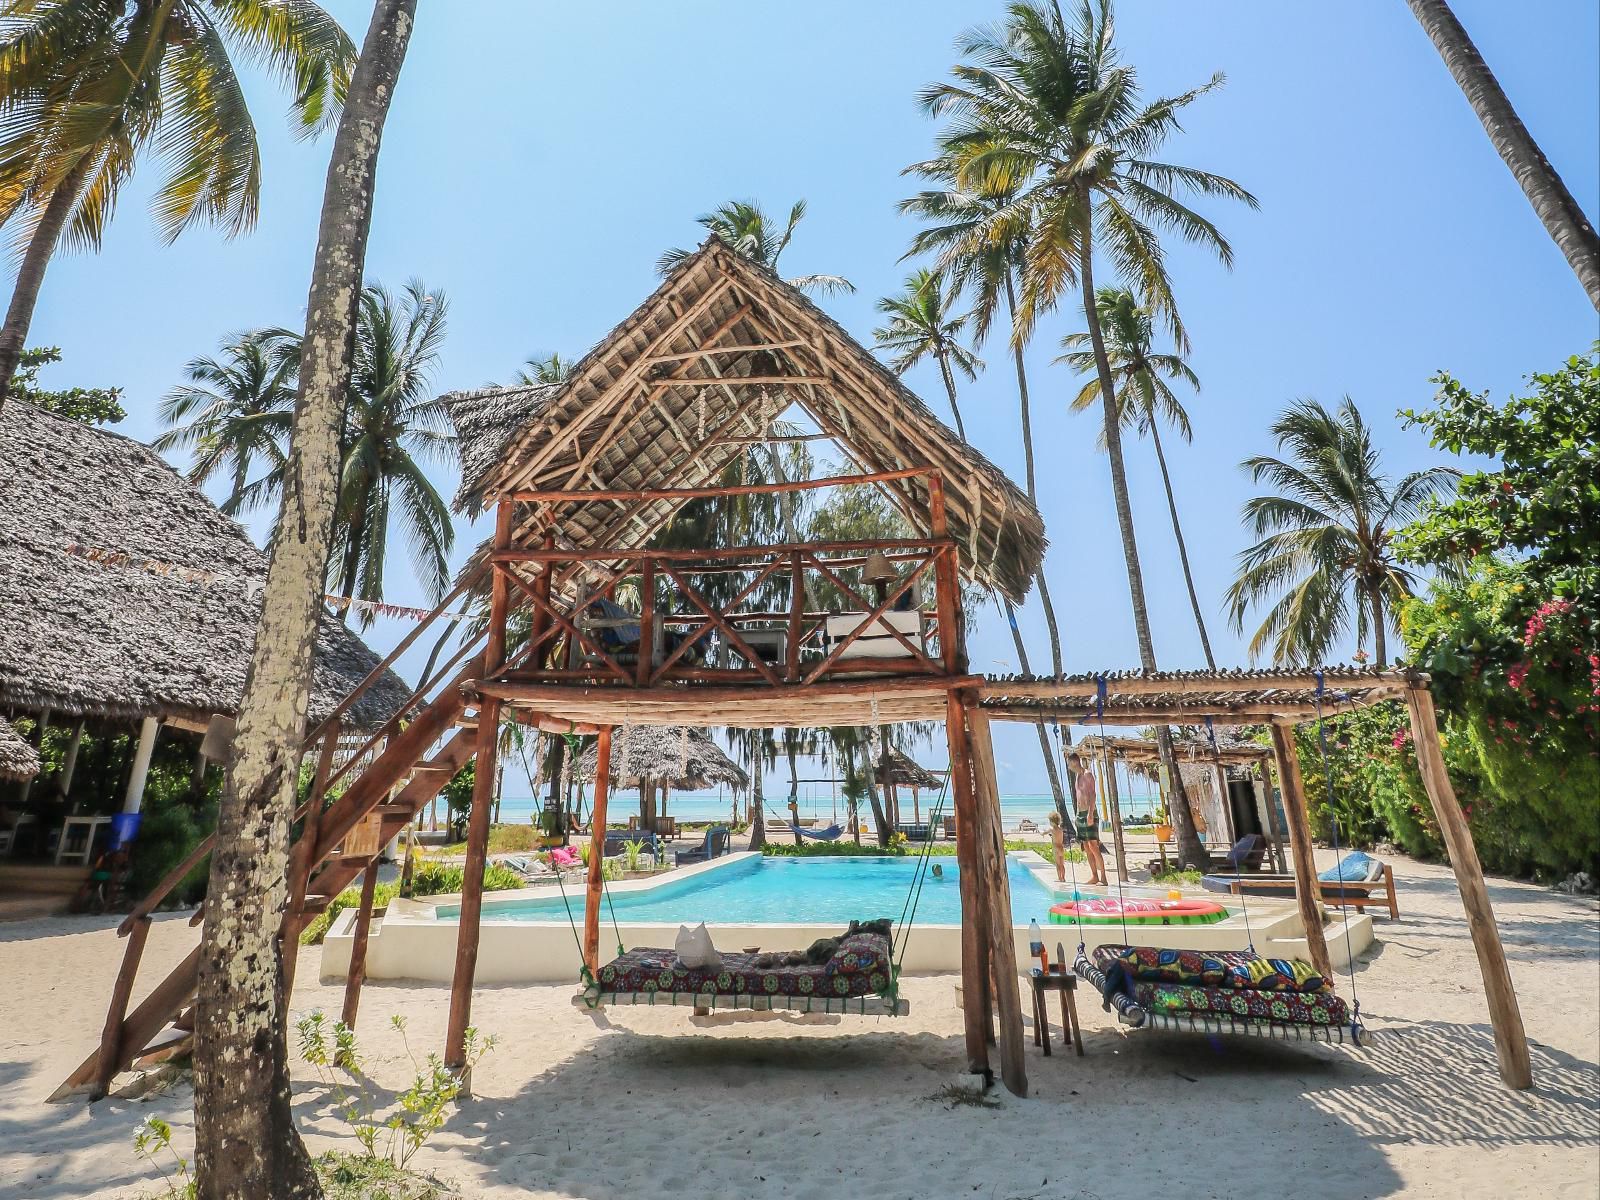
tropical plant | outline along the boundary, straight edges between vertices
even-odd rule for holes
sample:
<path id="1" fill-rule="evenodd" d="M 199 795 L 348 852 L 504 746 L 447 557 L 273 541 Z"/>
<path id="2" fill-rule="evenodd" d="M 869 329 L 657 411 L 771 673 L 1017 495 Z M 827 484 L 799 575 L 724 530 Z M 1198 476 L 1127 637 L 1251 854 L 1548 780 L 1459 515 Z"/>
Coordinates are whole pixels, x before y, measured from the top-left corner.
<path id="1" fill-rule="evenodd" d="M 414 24 L 417 0 L 375 0 L 372 20 L 349 86 L 332 151 L 309 290 L 298 394 L 284 492 L 263 593 L 262 608 L 219 808 L 198 964 L 195 1040 L 195 1147 L 202 1196 L 318 1197 L 321 1188 L 293 1118 L 287 1066 L 287 1006 L 278 954 L 279 911 L 261 898 L 279 895 L 286 875 L 296 779 L 293 765 L 304 737 L 312 663 L 339 486 L 341 418 L 353 365 L 357 297 L 362 284 L 381 136 Z M 228 12 L 265 12 L 258 4 L 234 4 Z M 154 8 L 168 15 L 173 5 L 165 1 Z"/>
<path id="2" fill-rule="evenodd" d="M 1383 472 L 1371 432 L 1353 401 L 1347 396 L 1334 413 L 1309 398 L 1292 404 L 1269 429 L 1285 457 L 1253 456 L 1241 464 L 1255 482 L 1268 481 L 1277 492 L 1252 498 L 1244 507 L 1245 522 L 1259 540 L 1239 555 L 1240 573 L 1227 594 L 1233 628 L 1241 633 L 1250 608 L 1264 601 L 1274 601 L 1248 645 L 1252 659 L 1269 650 L 1277 664 L 1315 666 L 1327 658 L 1336 641 L 1349 629 L 1353 610 L 1357 642 L 1364 648 L 1370 639 L 1377 666 L 1388 662 L 1387 632 L 1401 604 L 1413 594 L 1417 577 L 1399 561 L 1392 543 L 1396 528 L 1415 519 L 1427 501 L 1452 487 L 1457 472 L 1443 466 L 1412 472 L 1393 484 Z"/>
<path id="3" fill-rule="evenodd" d="M 1157 353 L 1153 348 L 1153 314 L 1127 289 L 1102 287 L 1097 291 L 1096 306 L 1105 333 L 1107 354 L 1118 390 L 1116 400 L 1123 424 L 1151 438 L 1159 466 L 1183 573 L 1204 656 L 1211 671 L 1217 669 L 1196 589 L 1160 433 L 1160 424 L 1168 422 L 1185 442 L 1192 441 L 1192 430 L 1187 413 L 1168 380 L 1179 380 L 1199 392 L 1200 381 L 1179 353 Z M 1055 360 L 1091 377 L 1071 403 L 1072 411 L 1083 411 L 1093 406 L 1100 396 L 1100 382 L 1088 333 L 1080 332 L 1065 335 L 1060 343 L 1065 353 Z"/>
<path id="4" fill-rule="evenodd" d="M 1542 152 L 1462 25 L 1444 0 L 1406 0 L 1481 123 L 1492 145 L 1515 177 L 1540 220 L 1571 266 L 1593 305 L 1600 310 L 1600 236 L 1551 163 Z"/>
<path id="5" fill-rule="evenodd" d="M 223 345 L 220 357 L 204 356 L 191 359 L 183 371 L 188 382 L 169 390 L 157 413 L 168 428 L 152 445 L 163 453 L 176 449 L 194 450 L 196 457 L 185 477 L 201 487 L 220 474 L 231 482 L 221 508 L 232 516 L 277 498 L 295 399 L 297 340 L 278 330 L 257 330 L 231 336 Z M 255 479 L 250 478 L 258 464 L 264 469 Z"/>
<path id="6" fill-rule="evenodd" d="M 40 387 L 36 378 L 42 367 L 62 362 L 62 354 L 58 347 L 40 347 L 23 351 L 11 383 L 10 394 L 42 410 L 63 418 L 93 425 L 119 423 L 127 415 L 120 402 L 122 392 L 120 388 L 83 387 L 55 390 Z"/>
<path id="7" fill-rule="evenodd" d="M 293 117 L 301 133 L 313 134 L 331 123 L 347 89 L 355 48 L 334 19 L 312 0 L 151 0 L 133 5 L 106 0 L 27 0 L 6 5 L 0 20 L 0 223 L 21 220 L 23 253 L 0 340 L 0 408 L 8 394 L 50 258 L 64 234 L 78 246 L 97 250 L 119 195 L 141 157 L 154 151 L 169 164 L 167 177 L 155 192 L 153 206 L 159 234 L 169 242 L 193 224 L 213 224 L 229 237 L 251 229 L 258 213 L 261 152 L 231 54 L 261 63 L 293 90 Z"/>
<path id="8" fill-rule="evenodd" d="M 699 224 L 719 237 L 736 252 L 776 272 L 780 257 L 789 244 L 796 228 L 806 211 L 806 202 L 802 199 L 795 202 L 782 229 L 753 201 L 729 201 L 714 211 L 696 218 Z M 811 274 L 789 278 L 787 282 L 802 290 L 826 295 L 854 291 L 854 285 L 842 275 Z M 693 252 L 685 249 L 671 249 L 662 254 L 658 260 L 658 270 L 664 275 Z"/>
<path id="9" fill-rule="evenodd" d="M 900 294 L 880 299 L 876 307 L 888 320 L 873 333 L 878 347 L 888 352 L 892 369 L 901 376 L 929 356 L 938 363 L 959 438 L 967 440 L 957 397 L 955 371 L 972 381 L 983 364 L 960 340 L 971 315 L 949 316 L 954 297 L 939 274 L 922 268 L 907 277 Z"/>
<path id="10" fill-rule="evenodd" d="M 941 137 L 941 157 L 953 170 L 957 187 L 1014 197 L 945 248 L 945 255 L 958 260 L 1021 237 L 1021 275 L 1013 342 L 1026 343 L 1039 316 L 1056 306 L 1072 285 L 1077 284 L 1101 387 L 1104 434 L 1141 663 L 1146 672 L 1157 669 L 1121 444 L 1115 389 L 1095 301 L 1094 260 L 1097 246 L 1126 286 L 1135 286 L 1182 349 L 1187 343 L 1168 277 L 1159 230 L 1211 250 L 1227 266 L 1232 250 L 1216 226 L 1178 198 L 1180 193 L 1234 199 L 1255 207 L 1254 196 L 1224 176 L 1151 158 L 1176 130 L 1182 109 L 1223 82 L 1220 74 L 1190 92 L 1143 104 L 1133 68 L 1118 61 L 1110 0 L 1085 1 L 1070 24 L 1056 1 L 1012 3 L 1000 28 L 971 30 L 958 44 L 965 60 L 953 69 L 954 80 L 925 89 L 921 101 L 932 114 L 950 117 L 952 124 Z M 1181 852 L 1202 862 L 1203 851 L 1186 803 L 1175 805 Z M 1176 795 L 1186 798 L 1166 727 L 1157 728 L 1157 740 Z"/>
<path id="11" fill-rule="evenodd" d="M 516 384 L 526 386 L 561 383 L 569 376 L 573 365 L 572 361 L 563 357 L 557 352 L 552 352 L 544 357 L 529 357 L 516 375 Z"/>

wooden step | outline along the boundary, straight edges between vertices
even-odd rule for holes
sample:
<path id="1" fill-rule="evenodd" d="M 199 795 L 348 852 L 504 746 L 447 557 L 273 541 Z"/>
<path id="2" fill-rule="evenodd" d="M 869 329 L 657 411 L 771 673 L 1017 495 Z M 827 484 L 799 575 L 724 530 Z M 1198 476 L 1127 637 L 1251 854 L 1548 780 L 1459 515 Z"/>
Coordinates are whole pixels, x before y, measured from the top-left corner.
<path id="1" fill-rule="evenodd" d="M 134 1058 L 132 1065 L 134 1069 L 152 1066 L 179 1056 L 192 1050 L 194 1033 L 175 1024 L 165 1028 L 152 1039 Z"/>
<path id="2" fill-rule="evenodd" d="M 326 894 L 307 894 L 301 907 L 302 913 L 313 915 L 325 912 L 334 897 Z"/>

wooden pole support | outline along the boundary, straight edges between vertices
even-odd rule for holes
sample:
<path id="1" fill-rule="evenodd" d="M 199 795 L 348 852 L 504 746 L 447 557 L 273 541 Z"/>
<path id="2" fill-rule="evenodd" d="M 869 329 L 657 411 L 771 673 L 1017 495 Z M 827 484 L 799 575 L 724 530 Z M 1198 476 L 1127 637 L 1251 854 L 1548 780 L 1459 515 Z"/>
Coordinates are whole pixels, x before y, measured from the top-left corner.
<path id="1" fill-rule="evenodd" d="M 1291 839 L 1296 901 L 1305 931 L 1311 961 L 1325 979 L 1332 979 L 1332 969 L 1323 929 L 1320 890 L 1316 875 L 1308 815 L 1292 726 L 1274 723 L 1270 727 L 1280 786 Z"/>
<path id="2" fill-rule="evenodd" d="M 500 702 L 488 697 L 479 702 L 473 787 L 460 909 L 457 948 L 446 1037 L 445 1066 L 455 1069 L 465 1066 L 465 1032 L 469 1025 L 473 984 L 479 947 L 483 883 L 490 826 L 490 813 L 496 772 Z"/>
<path id="3" fill-rule="evenodd" d="M 106 1094 L 120 1067 L 125 1015 L 151 924 L 150 917 L 143 917 L 133 926 L 114 987 L 102 1033 L 97 1070 L 90 1099 L 98 1099 Z"/>
<path id="4" fill-rule="evenodd" d="M 1424 785 L 1439 823 L 1468 920 L 1487 999 L 1501 1078 L 1511 1089 L 1531 1089 L 1533 1080 L 1526 1038 L 1518 1002 L 1470 830 L 1448 777 L 1439 741 L 1437 719 L 1431 695 L 1424 687 L 1409 688 L 1406 696 L 1415 747 Z"/>
<path id="5" fill-rule="evenodd" d="M 1116 759 L 1107 754 L 1105 758 L 1106 794 L 1110 808 L 1111 821 L 1114 839 L 1114 847 L 1120 879 L 1125 883 L 1129 877 L 1129 868 L 1124 837 L 1124 831 L 1120 811 L 1120 801 L 1119 786 L 1116 773 Z"/>
<path id="6" fill-rule="evenodd" d="M 347 974 L 341 1021 L 348 1028 L 355 1028 L 361 989 L 364 982 L 366 952 L 378 873 L 378 861 L 375 857 L 365 869 L 358 911 L 354 928 L 350 961 Z"/>
<path id="7" fill-rule="evenodd" d="M 986 905 L 981 892 L 981 869 L 977 864 L 975 833 L 978 825 L 965 713 L 958 691 L 948 693 L 946 721 L 954 808 L 959 889 L 962 913 L 961 938 L 961 969 L 965 1043 L 968 1071 L 987 1075 L 990 1070 L 988 1052 L 990 1013 L 986 938 L 983 932 L 986 920 Z"/>
<path id="8" fill-rule="evenodd" d="M 1263 754 L 1259 761 L 1259 767 L 1263 788 L 1266 823 L 1270 840 L 1270 851 L 1275 863 L 1276 873 L 1281 874 L 1287 873 L 1283 843 L 1283 834 L 1278 825 L 1277 818 L 1277 806 L 1268 765 L 1269 754 Z"/>
<path id="9" fill-rule="evenodd" d="M 597 758 L 591 819 L 591 845 L 588 866 L 584 920 L 583 958 L 591 973 L 599 971 L 599 930 L 607 809 L 613 728 L 606 726 L 601 728 L 597 741 Z"/>

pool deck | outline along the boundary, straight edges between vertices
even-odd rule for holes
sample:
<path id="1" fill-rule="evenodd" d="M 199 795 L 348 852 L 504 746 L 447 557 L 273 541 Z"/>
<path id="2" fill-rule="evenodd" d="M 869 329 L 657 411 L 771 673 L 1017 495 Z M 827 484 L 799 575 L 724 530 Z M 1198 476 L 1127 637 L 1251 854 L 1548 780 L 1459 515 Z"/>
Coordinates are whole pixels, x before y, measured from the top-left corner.
<path id="1" fill-rule="evenodd" d="M 580 951 L 568 922 L 533 922 L 494 918 L 496 905 L 560 897 L 560 888 L 553 883 L 489 894 L 485 900 L 476 975 L 478 984 L 576 983 Z M 454 919 L 438 917 L 437 910 L 460 903 L 459 895 L 440 895 L 421 900 L 394 900 L 383 916 L 372 919 L 365 970 L 368 979 L 449 982 L 453 976 L 458 926 Z M 1292 902 L 1251 899 L 1248 910 L 1211 925 L 1129 927 L 1128 937 L 1137 942 L 1158 941 L 1161 946 L 1197 950 L 1243 949 L 1251 942 L 1268 957 L 1307 957 L 1306 944 L 1298 913 Z M 800 949 L 839 930 L 833 923 L 759 924 L 708 920 L 715 943 L 725 948 Z M 960 926 L 916 921 L 906 941 L 903 970 L 909 973 L 954 973 L 960 970 Z M 1324 933 L 1336 969 L 1367 949 L 1375 939 L 1370 916 L 1335 909 Z M 607 884 L 612 895 L 646 892 L 760 857 L 756 852 L 742 852 L 650 877 Z M 321 978 L 324 983 L 343 980 L 349 966 L 356 910 L 347 908 L 336 916 L 322 947 Z M 626 946 L 672 946 L 678 924 L 674 923 L 620 924 L 620 937 Z M 1029 871 L 1046 893 L 1066 894 L 1071 887 L 1057 882 L 1052 864 L 1033 851 L 1016 851 L 1007 856 Z M 1057 941 L 1071 958 L 1079 927 L 1054 924 L 1042 927 L 1053 958 Z M 1087 946 L 1125 941 L 1121 925 L 1081 926 Z M 1166 899 L 1167 888 L 1125 886 L 1120 893 L 1130 899 Z M 1018 964 L 1030 961 L 1028 928 L 1024 922 L 1013 929 Z M 608 919 L 601 926 L 602 955 L 609 958 L 616 933 Z M 581 905 L 583 882 L 567 883 L 568 894 Z"/>

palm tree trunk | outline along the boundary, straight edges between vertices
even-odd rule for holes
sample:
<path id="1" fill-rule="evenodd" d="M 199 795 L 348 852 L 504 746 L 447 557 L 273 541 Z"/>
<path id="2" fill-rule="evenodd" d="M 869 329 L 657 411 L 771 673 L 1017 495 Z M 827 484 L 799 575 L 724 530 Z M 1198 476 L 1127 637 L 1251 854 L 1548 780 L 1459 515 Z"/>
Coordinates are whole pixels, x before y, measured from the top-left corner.
<path id="1" fill-rule="evenodd" d="M 345 604 L 342 618 L 347 627 L 354 611 L 360 560 L 360 550 L 366 530 L 367 509 L 370 500 L 371 484 L 362 486 L 360 501 L 353 512 L 349 513 L 347 522 L 339 531 L 341 536 L 346 539 L 341 573 L 340 594 L 352 603 Z"/>
<path id="2" fill-rule="evenodd" d="M 1052 792 L 1053 802 L 1064 823 L 1070 822 L 1061 779 L 1057 767 L 1055 750 L 1051 745 L 1045 722 L 1041 717 L 1034 722 L 1043 761 Z M 1003 607 L 1019 662 L 1020 671 L 1025 675 L 1032 675 L 1025 646 L 1016 618 L 1014 607 L 1006 600 Z"/>
<path id="3" fill-rule="evenodd" d="M 750 730 L 747 735 L 750 739 L 751 819 L 751 837 L 747 849 L 751 851 L 760 851 L 766 840 L 764 814 L 764 756 L 761 749 L 760 740 L 765 730 Z"/>
<path id="4" fill-rule="evenodd" d="M 1092 268 L 1091 232 L 1085 228 L 1080 252 L 1079 269 L 1084 311 L 1100 384 L 1105 440 L 1111 471 L 1114 502 L 1122 542 L 1141 666 L 1147 673 L 1157 670 L 1122 450 L 1119 407 L 1096 307 Z M 1168 726 L 1158 724 L 1155 731 L 1161 763 L 1168 776 L 1170 802 L 1168 807 L 1177 828 L 1180 853 L 1185 863 L 1204 864 L 1208 859 L 1196 829 Z"/>
<path id="5" fill-rule="evenodd" d="M 940 351 L 936 356 L 941 372 L 959 439 L 964 443 L 968 440 L 964 430 L 964 425 L 957 400 L 957 391 L 946 353 Z"/>
<path id="6" fill-rule="evenodd" d="M 321 1197 L 321 1187 L 293 1119 L 287 1062 L 285 993 L 278 935 L 286 894 L 289 837 L 331 525 L 337 499 L 342 405 L 351 368 L 351 347 L 373 205 L 375 171 L 384 123 L 412 30 L 417 0 L 379 0 L 353 75 L 332 152 L 309 295 L 292 445 L 257 635 L 221 801 L 204 913 L 195 1036 L 195 1140 L 198 1195 L 202 1200 Z"/>
<path id="7" fill-rule="evenodd" d="M 1174 493 L 1159 434 L 1158 423 L 1152 414 L 1150 429 L 1163 483 L 1182 568 L 1204 656 L 1210 670 L 1214 672 L 1217 668 L 1197 594 L 1191 567 L 1176 505 Z"/>
<path id="8" fill-rule="evenodd" d="M 48 265 L 71 212 L 92 168 L 92 159 L 86 155 L 63 177 L 46 205 L 30 238 L 20 265 L 4 325 L 0 330 L 0 411 L 9 395 L 11 385 L 23 352 L 32 317 Z"/>
<path id="9" fill-rule="evenodd" d="M 789 766 L 790 778 L 790 788 L 789 807 L 793 837 L 796 845 L 801 845 L 802 839 L 798 825 L 798 767 L 797 763 L 798 745 L 794 737 L 795 731 L 790 729 L 785 748 Z"/>
<path id="10" fill-rule="evenodd" d="M 1556 170 L 1540 150 L 1488 66 L 1445 0 L 1407 0 L 1409 7 L 1445 63 L 1484 128 L 1494 148 L 1511 171 L 1537 215 L 1575 273 L 1593 305 L 1600 311 L 1600 237 Z"/>
<path id="11" fill-rule="evenodd" d="M 1374 638 L 1374 666 L 1380 668 L 1387 664 L 1387 642 L 1385 626 L 1385 605 L 1380 585 L 1373 585 L 1368 590 L 1369 604 L 1373 626 Z"/>

